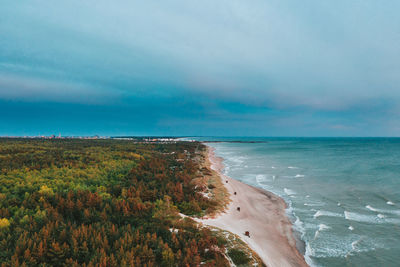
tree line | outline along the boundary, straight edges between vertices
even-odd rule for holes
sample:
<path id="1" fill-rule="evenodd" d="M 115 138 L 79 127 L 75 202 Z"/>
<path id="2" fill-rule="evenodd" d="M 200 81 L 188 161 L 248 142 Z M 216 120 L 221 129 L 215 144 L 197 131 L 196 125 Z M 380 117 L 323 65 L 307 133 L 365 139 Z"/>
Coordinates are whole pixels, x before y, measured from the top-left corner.
<path id="1" fill-rule="evenodd" d="M 30 139 L 10 139 L 2 138 L 0 142 L 0 256 L 1 266 L 183 266 L 229 266 L 225 256 L 224 242 L 214 236 L 212 231 L 199 227 L 193 220 L 181 214 L 200 216 L 215 209 L 217 203 L 203 195 L 192 181 L 199 173 L 198 155 L 206 148 L 200 143 L 178 142 L 174 144 L 146 144 L 122 140 L 91 140 L 69 139 L 50 140 Z"/>

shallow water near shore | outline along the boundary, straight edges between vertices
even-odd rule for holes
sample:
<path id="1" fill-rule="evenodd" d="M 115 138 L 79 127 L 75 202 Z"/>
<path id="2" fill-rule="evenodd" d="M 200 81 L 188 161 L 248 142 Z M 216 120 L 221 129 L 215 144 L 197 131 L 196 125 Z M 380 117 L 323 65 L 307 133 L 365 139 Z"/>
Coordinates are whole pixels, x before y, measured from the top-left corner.
<path id="1" fill-rule="evenodd" d="M 398 266 L 400 259 L 400 139 L 391 138 L 222 138 L 196 138 L 196 140 L 248 141 L 259 140 L 267 143 L 210 143 L 217 155 L 224 158 L 225 174 L 233 178 L 270 191 L 282 197 L 289 205 L 288 214 L 292 219 L 295 229 L 301 233 L 301 238 L 306 244 L 305 256 L 308 263 L 315 266 Z"/>

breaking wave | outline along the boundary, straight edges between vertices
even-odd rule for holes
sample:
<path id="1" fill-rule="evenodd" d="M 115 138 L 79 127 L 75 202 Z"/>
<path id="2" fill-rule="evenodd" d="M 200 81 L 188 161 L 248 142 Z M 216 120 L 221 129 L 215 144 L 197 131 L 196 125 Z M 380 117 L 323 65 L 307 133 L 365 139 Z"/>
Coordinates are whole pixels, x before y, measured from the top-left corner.
<path id="1" fill-rule="evenodd" d="M 339 213 L 331 212 L 329 211 L 319 210 L 312 216 L 315 218 L 321 217 L 321 216 L 338 217 L 343 217 L 343 215 Z"/>
<path id="2" fill-rule="evenodd" d="M 319 227 L 317 231 L 315 232 L 314 239 L 316 239 L 321 231 L 327 230 L 331 228 L 331 227 L 328 226 L 324 224 L 319 224 Z"/>
<path id="3" fill-rule="evenodd" d="M 356 221 L 359 222 L 372 223 L 376 223 L 377 221 L 377 220 L 376 216 L 366 215 L 353 212 L 345 211 L 344 212 L 344 216 L 346 220 Z"/>
<path id="4" fill-rule="evenodd" d="M 286 188 L 284 188 L 285 195 L 286 194 L 289 196 L 295 195 L 296 193 L 296 192 L 290 189 Z"/>

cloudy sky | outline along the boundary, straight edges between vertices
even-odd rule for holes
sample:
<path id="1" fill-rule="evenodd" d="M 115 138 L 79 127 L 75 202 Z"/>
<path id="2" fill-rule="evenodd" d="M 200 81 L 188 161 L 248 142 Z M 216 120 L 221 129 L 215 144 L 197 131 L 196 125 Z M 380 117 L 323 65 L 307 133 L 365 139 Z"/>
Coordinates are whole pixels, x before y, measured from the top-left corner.
<path id="1" fill-rule="evenodd" d="M 90 0 L 28 1 L 0 0 L 0 135 L 31 135 L 60 133 L 64 135 L 204 135 L 269 136 L 400 136 L 400 0 L 350 0 L 254 0 L 250 1 L 224 0 L 180 1 Z"/>

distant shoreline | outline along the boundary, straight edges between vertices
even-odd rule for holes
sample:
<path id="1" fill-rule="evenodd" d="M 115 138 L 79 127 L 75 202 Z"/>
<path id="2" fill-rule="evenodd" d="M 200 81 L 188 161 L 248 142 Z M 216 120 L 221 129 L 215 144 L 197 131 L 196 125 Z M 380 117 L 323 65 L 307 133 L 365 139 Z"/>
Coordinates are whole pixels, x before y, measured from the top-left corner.
<path id="1" fill-rule="evenodd" d="M 206 143 L 204 144 L 209 143 L 269 143 L 266 141 L 201 141 L 201 143 Z"/>
<path id="2" fill-rule="evenodd" d="M 201 223 L 227 230 L 237 235 L 253 249 L 260 257 L 267 266 L 308 266 L 303 255 L 298 251 L 297 244 L 292 228 L 292 224 L 287 216 L 285 210 L 287 206 L 283 199 L 268 191 L 251 186 L 226 176 L 222 174 L 223 166 L 223 159 L 215 156 L 213 147 L 208 146 L 208 158 L 211 163 L 211 168 L 219 173 L 224 185 L 230 194 L 231 201 L 224 213 L 219 214 L 214 218 L 196 219 Z M 250 237 L 245 235 L 245 231 L 249 231 Z M 240 206 L 240 212 L 236 209 Z"/>

